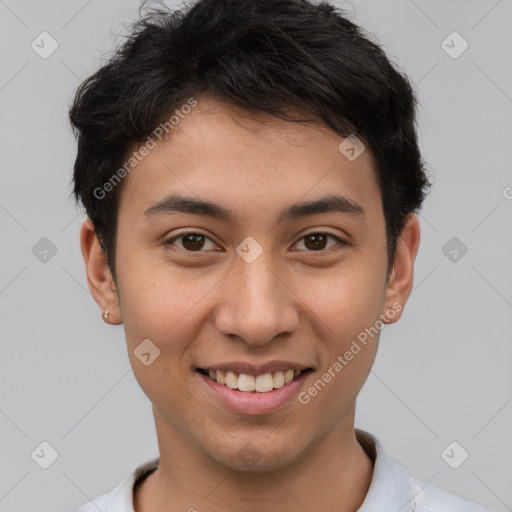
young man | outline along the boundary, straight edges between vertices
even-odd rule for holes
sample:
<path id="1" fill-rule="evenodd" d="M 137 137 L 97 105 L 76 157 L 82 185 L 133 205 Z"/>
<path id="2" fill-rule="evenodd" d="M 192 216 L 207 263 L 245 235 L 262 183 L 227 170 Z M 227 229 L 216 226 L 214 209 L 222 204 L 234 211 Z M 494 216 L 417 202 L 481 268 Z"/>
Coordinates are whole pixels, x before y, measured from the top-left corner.
<path id="1" fill-rule="evenodd" d="M 89 215 L 80 233 L 89 286 L 108 324 L 123 324 L 134 375 L 153 405 L 160 457 L 137 467 L 112 491 L 81 507 L 79 512 L 280 511 L 478 512 L 486 509 L 412 478 L 398 461 L 388 458 L 376 438 L 354 428 L 355 403 L 376 355 L 380 328 L 399 319 L 412 287 L 414 262 L 419 243 L 418 211 L 428 187 L 415 130 L 415 97 L 406 77 L 397 71 L 379 48 L 333 6 L 300 0 L 202 0 L 180 14 L 154 9 L 137 23 L 130 37 L 111 60 L 80 87 L 69 115 L 78 136 L 78 153 L 74 169 L 75 193 Z"/>

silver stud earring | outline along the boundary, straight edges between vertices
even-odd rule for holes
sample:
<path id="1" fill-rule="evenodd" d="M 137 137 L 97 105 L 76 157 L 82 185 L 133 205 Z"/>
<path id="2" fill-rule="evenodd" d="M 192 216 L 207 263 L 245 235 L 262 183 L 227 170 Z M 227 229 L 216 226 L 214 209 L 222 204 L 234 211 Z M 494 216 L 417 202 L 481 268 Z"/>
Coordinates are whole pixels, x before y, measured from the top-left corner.
<path id="1" fill-rule="evenodd" d="M 108 317 L 109 313 L 108 309 L 106 309 L 102 316 L 104 317 L 102 318 L 106 321 Z"/>

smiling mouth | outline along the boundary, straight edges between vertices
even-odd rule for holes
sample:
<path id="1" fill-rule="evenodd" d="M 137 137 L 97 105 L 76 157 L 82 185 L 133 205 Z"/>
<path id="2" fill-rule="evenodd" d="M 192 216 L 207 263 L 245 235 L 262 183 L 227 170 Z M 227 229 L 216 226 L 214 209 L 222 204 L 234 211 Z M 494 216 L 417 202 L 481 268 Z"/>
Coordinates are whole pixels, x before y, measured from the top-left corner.
<path id="1" fill-rule="evenodd" d="M 290 369 L 286 371 L 278 371 L 255 376 L 232 371 L 210 370 L 199 368 L 196 370 L 205 375 L 216 382 L 234 390 L 251 393 L 266 393 L 281 388 L 304 374 L 313 371 L 311 367 L 303 370 L 296 370 Z"/>

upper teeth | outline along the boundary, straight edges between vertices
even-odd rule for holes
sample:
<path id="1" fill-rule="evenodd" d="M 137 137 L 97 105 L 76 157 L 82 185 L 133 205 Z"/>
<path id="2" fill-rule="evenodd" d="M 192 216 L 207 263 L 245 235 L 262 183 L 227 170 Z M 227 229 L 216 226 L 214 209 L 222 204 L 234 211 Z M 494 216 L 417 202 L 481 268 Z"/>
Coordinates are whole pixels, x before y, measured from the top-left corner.
<path id="1" fill-rule="evenodd" d="M 231 371 L 209 370 L 208 373 L 210 378 L 232 389 L 238 389 L 239 391 L 250 392 L 254 391 L 259 392 L 267 392 L 279 388 L 292 381 L 294 377 L 298 376 L 302 370 L 295 370 L 291 369 L 284 372 L 280 371 L 254 376 L 241 373 L 241 374 Z"/>

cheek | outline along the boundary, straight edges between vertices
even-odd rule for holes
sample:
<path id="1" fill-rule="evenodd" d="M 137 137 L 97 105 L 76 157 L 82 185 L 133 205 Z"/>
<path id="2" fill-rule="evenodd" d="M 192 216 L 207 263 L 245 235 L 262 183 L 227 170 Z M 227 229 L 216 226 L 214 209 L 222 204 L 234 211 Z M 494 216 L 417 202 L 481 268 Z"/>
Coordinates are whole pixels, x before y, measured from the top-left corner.
<path id="1" fill-rule="evenodd" d="M 129 342 L 136 343 L 138 337 L 153 339 L 162 349 L 174 351 L 181 349 L 180 340 L 192 340 L 192 335 L 198 324 L 194 320 L 196 314 L 208 301 L 208 294 L 213 289 L 218 277 L 198 274 L 192 275 L 188 272 L 163 268 L 155 268 L 145 271 L 141 269 L 122 284 L 121 308 Z"/>
<path id="2" fill-rule="evenodd" d="M 382 301 L 360 286 L 350 286 L 346 282 L 343 290 L 330 295 L 330 301 L 325 301 L 319 309 L 321 321 L 319 323 L 317 338 L 322 341 L 322 364 L 309 380 L 306 386 L 298 397 L 299 403 L 305 408 L 304 432 L 309 431 L 305 424 L 308 423 L 310 429 L 318 429 L 317 420 L 318 416 L 324 418 L 323 429 L 327 432 L 342 420 L 354 406 L 357 397 L 372 367 L 377 351 L 380 332 L 379 317 Z"/>
<path id="3" fill-rule="evenodd" d="M 125 326 L 127 346 L 131 365 L 136 379 L 143 391 L 160 411 L 173 410 L 172 421 L 188 417 L 190 405 L 190 395 L 183 389 L 189 386 L 185 378 L 189 378 L 190 363 L 186 358 L 187 351 L 194 340 L 200 338 L 199 325 L 195 316 L 207 298 L 207 292 L 213 285 L 210 279 L 204 279 L 195 285 L 187 278 L 179 277 L 176 272 L 170 277 L 168 270 L 161 268 L 145 269 L 132 273 L 130 278 L 120 282 L 121 294 L 121 309 Z M 142 356 L 149 352 L 150 356 Z M 149 358 L 150 364 L 146 365 Z"/>
<path id="4" fill-rule="evenodd" d="M 165 403 L 173 410 L 179 408 L 183 399 L 183 385 L 188 386 L 192 363 L 189 356 L 194 353 L 194 344 L 204 338 L 201 333 L 205 319 L 216 293 L 216 285 L 220 277 L 217 273 L 194 272 L 189 269 L 174 268 L 167 264 L 148 262 L 144 264 L 126 258 L 119 273 L 119 282 L 121 293 L 120 305 L 126 332 L 127 347 L 134 374 L 142 389 L 154 404 L 165 409 Z M 158 356 L 150 366 L 145 366 L 137 356 L 140 352 L 141 342 L 148 339 L 157 347 Z"/>
<path id="5" fill-rule="evenodd" d="M 354 264 L 351 268 L 340 269 L 324 279 L 309 280 L 309 286 L 302 291 L 302 297 L 310 297 L 304 301 L 314 313 L 316 335 L 322 355 L 321 366 L 309 383 L 301 403 L 318 410 L 318 414 L 327 414 L 334 423 L 342 416 L 353 403 L 371 368 L 376 354 L 381 326 L 380 315 L 384 306 L 385 294 L 383 283 L 385 269 L 374 266 Z"/>
<path id="6" fill-rule="evenodd" d="M 325 327 L 325 333 L 332 342 L 339 349 L 366 328 L 372 326 L 378 320 L 385 302 L 385 290 L 384 283 L 385 269 L 379 265 L 366 265 L 355 263 L 349 263 L 331 271 L 320 277 L 314 277 L 297 284 L 300 288 L 301 297 Z"/>

